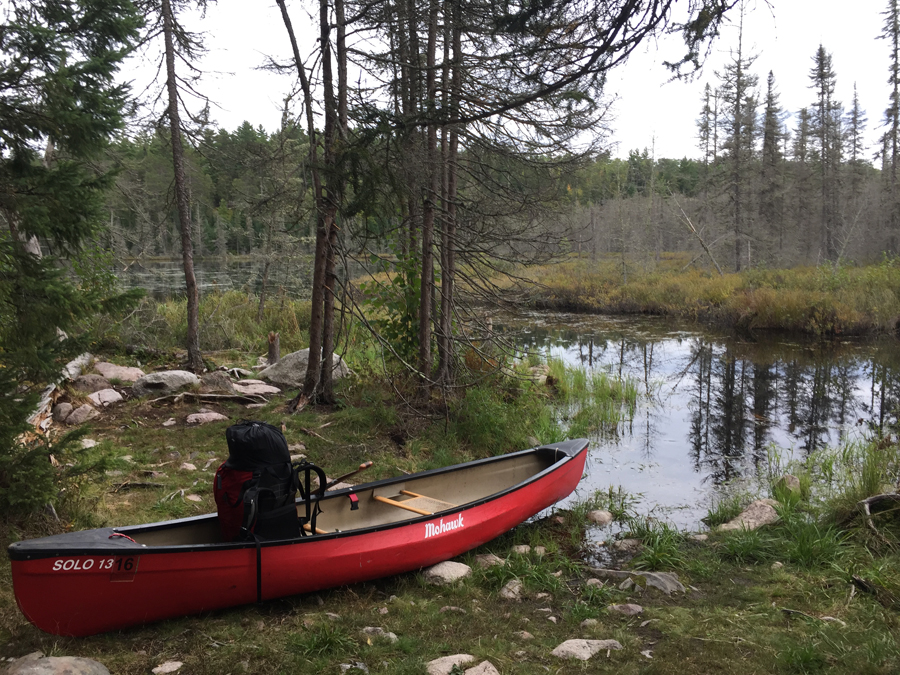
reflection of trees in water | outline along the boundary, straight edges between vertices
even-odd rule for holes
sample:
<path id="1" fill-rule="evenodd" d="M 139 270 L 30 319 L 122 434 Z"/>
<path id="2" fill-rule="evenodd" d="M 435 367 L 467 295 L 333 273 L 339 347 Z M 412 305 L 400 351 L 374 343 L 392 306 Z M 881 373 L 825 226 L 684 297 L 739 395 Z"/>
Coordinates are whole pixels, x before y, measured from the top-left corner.
<path id="1" fill-rule="evenodd" d="M 882 359 L 872 358 L 863 363 L 863 371 L 870 386 L 868 401 L 863 401 L 859 407 L 861 412 L 866 415 L 868 419 L 859 418 L 873 428 L 887 432 L 898 432 L 900 425 L 898 418 L 900 411 L 900 359 L 894 349 L 889 358 Z"/>
<path id="2" fill-rule="evenodd" d="M 793 444 L 807 453 L 840 441 L 838 434 L 861 419 L 874 428 L 900 432 L 900 352 L 892 342 L 870 344 L 832 343 L 820 345 L 733 341 L 700 336 L 673 339 L 643 332 L 637 327 L 630 332 L 619 322 L 617 332 L 566 330 L 532 330 L 529 339 L 534 346 L 551 344 L 567 348 L 576 361 L 589 368 L 604 368 L 614 376 L 631 376 L 640 381 L 642 394 L 656 397 L 655 405 L 642 406 L 646 418 L 632 430 L 645 454 L 651 455 L 664 429 L 659 428 L 659 419 L 666 419 L 667 402 L 687 402 L 689 455 L 696 472 L 717 483 L 737 478 L 746 468 L 766 461 L 766 448 L 772 441 Z M 671 359 L 664 358 L 686 340 L 689 353 L 673 372 Z M 660 383 L 668 380 L 671 389 L 659 389 Z"/>

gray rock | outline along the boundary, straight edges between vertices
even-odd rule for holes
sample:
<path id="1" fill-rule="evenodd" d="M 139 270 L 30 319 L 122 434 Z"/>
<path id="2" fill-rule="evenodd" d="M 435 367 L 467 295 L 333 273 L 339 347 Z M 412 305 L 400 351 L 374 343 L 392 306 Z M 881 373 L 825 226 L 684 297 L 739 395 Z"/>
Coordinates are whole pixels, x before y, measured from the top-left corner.
<path id="1" fill-rule="evenodd" d="M 611 544 L 611 548 L 617 552 L 635 554 L 639 552 L 643 547 L 642 542 L 638 539 L 623 539 L 615 541 Z"/>
<path id="2" fill-rule="evenodd" d="M 750 530 L 754 530 L 765 525 L 772 524 L 778 520 L 778 515 L 774 507 L 779 503 L 772 499 L 762 499 L 753 502 L 736 518 L 718 527 L 719 531 L 729 531 L 745 529 Z"/>
<path id="3" fill-rule="evenodd" d="M 52 414 L 54 421 L 61 423 L 64 422 L 74 409 L 71 403 L 63 402 L 54 406 Z"/>
<path id="4" fill-rule="evenodd" d="M 107 388 L 89 394 L 88 398 L 98 407 L 107 407 L 112 404 L 120 402 L 124 400 L 121 394 L 113 388 Z"/>
<path id="5" fill-rule="evenodd" d="M 235 379 L 241 378 L 245 378 L 250 377 L 254 375 L 253 371 L 237 367 L 230 368 L 226 371 Z"/>
<path id="6" fill-rule="evenodd" d="M 629 580 L 638 579 L 640 585 L 654 588 L 670 596 L 674 592 L 686 593 L 686 589 L 679 581 L 677 575 L 672 573 L 617 570 L 598 568 L 592 568 L 592 573 L 605 578 L 615 578 Z"/>
<path id="7" fill-rule="evenodd" d="M 504 560 L 492 553 L 480 554 L 474 557 L 474 562 L 475 566 L 483 569 L 505 564 Z"/>
<path id="8" fill-rule="evenodd" d="M 597 619 L 589 618 L 584 620 L 580 623 L 580 627 L 585 629 L 594 627 L 600 624 Z"/>
<path id="9" fill-rule="evenodd" d="M 365 663 L 361 662 L 355 662 L 347 664 L 339 664 L 339 667 L 342 673 L 362 672 L 367 674 L 370 672 L 368 667 Z"/>
<path id="10" fill-rule="evenodd" d="M 280 388 L 260 382 L 239 382 L 233 384 L 233 389 L 239 393 L 251 395 L 271 395 L 278 394 L 282 392 Z"/>
<path id="11" fill-rule="evenodd" d="M 472 668 L 467 669 L 464 671 L 464 675 L 500 675 L 499 672 L 491 662 L 487 661 L 483 661 L 483 662 Z"/>
<path id="12" fill-rule="evenodd" d="M 706 542 L 708 539 L 708 534 L 698 533 L 696 534 L 689 535 L 688 539 L 695 542 L 700 543 Z"/>
<path id="13" fill-rule="evenodd" d="M 73 382 L 74 388 L 82 392 L 91 393 L 110 388 L 111 384 L 105 377 L 95 374 L 85 374 L 77 377 Z"/>
<path id="14" fill-rule="evenodd" d="M 426 672 L 430 675 L 449 675 L 454 666 L 465 666 L 475 661 L 475 657 L 468 654 L 456 654 L 439 658 L 431 661 L 426 664 Z"/>
<path id="15" fill-rule="evenodd" d="M 196 413 L 188 415 L 185 422 L 190 425 L 199 425 L 217 421 L 228 420 L 229 418 L 222 414 L 215 412 L 204 412 L 200 413 Z"/>
<path id="16" fill-rule="evenodd" d="M 776 496 L 789 495 L 799 496 L 801 493 L 801 487 L 799 478 L 790 474 L 784 474 L 776 483 L 774 487 L 774 492 Z"/>
<path id="17" fill-rule="evenodd" d="M 627 604 L 613 604 L 608 606 L 607 609 L 612 612 L 618 613 L 627 616 L 633 616 L 641 614 L 643 612 L 643 608 L 638 605 L 629 603 Z"/>
<path id="18" fill-rule="evenodd" d="M 150 373 L 141 377 L 134 384 L 132 390 L 133 394 L 138 397 L 151 396 L 159 397 L 172 394 L 183 388 L 199 385 L 200 380 L 195 374 L 182 370 L 171 370 Z"/>
<path id="19" fill-rule="evenodd" d="M 14 661 L 4 672 L 8 675 L 110 675 L 110 671 L 102 664 L 90 659 L 78 657 L 44 657 L 38 652 Z"/>
<path id="20" fill-rule="evenodd" d="M 259 377 L 273 383 L 290 388 L 298 388 L 302 386 L 306 371 L 309 357 L 309 349 L 304 349 L 283 356 L 278 362 L 265 368 L 258 373 Z M 333 378 L 338 379 L 349 374 L 349 369 L 338 354 L 333 354 Z"/>
<path id="21" fill-rule="evenodd" d="M 164 427 L 168 427 L 175 426 L 177 422 L 176 422 L 175 418 L 169 418 L 169 419 L 164 422 L 163 422 L 162 426 Z"/>
<path id="22" fill-rule="evenodd" d="M 467 614 L 466 610 L 460 607 L 455 606 L 451 606 L 447 605 L 449 606 L 444 606 L 440 608 L 439 613 L 451 612 L 455 612 L 463 614 Z"/>
<path id="23" fill-rule="evenodd" d="M 68 415 L 65 422 L 67 425 L 76 426 L 99 416 L 99 412 L 94 407 L 89 404 L 84 404 L 76 409 Z"/>
<path id="24" fill-rule="evenodd" d="M 231 379 L 227 373 L 220 371 L 207 372 L 200 377 L 200 389 L 201 393 L 236 393 Z"/>
<path id="25" fill-rule="evenodd" d="M 134 382 L 145 374 L 140 368 L 135 367 L 121 366 L 106 362 L 99 362 L 94 365 L 94 369 L 106 378 L 110 380 L 114 379 L 124 382 Z"/>
<path id="26" fill-rule="evenodd" d="M 586 661 L 599 652 L 606 650 L 618 650 L 622 649 L 622 645 L 616 640 L 600 640 L 572 639 L 564 642 L 554 649 L 551 654 L 560 658 L 571 658 Z"/>
<path id="27" fill-rule="evenodd" d="M 528 368 L 530 378 L 537 384 L 545 384 L 550 371 L 549 365 L 544 364 L 539 365 Z"/>
<path id="28" fill-rule="evenodd" d="M 470 567 L 462 563 L 451 561 L 445 561 L 424 570 L 424 578 L 426 582 L 435 585 L 446 585 L 451 584 L 470 575 L 472 571 Z"/>
<path id="29" fill-rule="evenodd" d="M 528 545 L 516 545 L 511 548 L 511 552 L 515 554 L 522 555 L 528 555 L 531 551 L 531 547 Z"/>
<path id="30" fill-rule="evenodd" d="M 534 635 L 526 631 L 522 630 L 520 631 L 516 631 L 513 635 L 518 638 L 524 640 L 530 640 L 534 639 Z"/>
<path id="31" fill-rule="evenodd" d="M 614 516 L 610 511 L 602 510 L 594 510 L 589 512 L 587 516 L 589 521 L 595 524 L 602 526 L 608 525 L 614 521 Z"/>
<path id="32" fill-rule="evenodd" d="M 512 579 L 502 587 L 499 593 L 502 598 L 509 600 L 520 600 L 523 593 L 523 583 L 517 579 Z"/>
<path id="33" fill-rule="evenodd" d="M 398 642 L 399 638 L 395 633 L 386 631 L 381 627 L 364 627 L 361 632 L 365 635 L 376 638 L 383 638 L 393 644 Z"/>
<path id="34" fill-rule="evenodd" d="M 155 675 L 163 675 L 176 672 L 183 666 L 183 662 L 177 661 L 166 661 L 150 671 Z"/>

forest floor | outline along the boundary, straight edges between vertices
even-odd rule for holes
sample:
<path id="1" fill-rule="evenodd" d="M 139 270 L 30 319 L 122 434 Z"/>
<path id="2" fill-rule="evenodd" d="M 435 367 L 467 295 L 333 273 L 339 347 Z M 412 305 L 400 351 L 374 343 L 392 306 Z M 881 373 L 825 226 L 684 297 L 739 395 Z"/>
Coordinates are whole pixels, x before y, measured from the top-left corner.
<path id="1" fill-rule="evenodd" d="M 183 662 L 178 672 L 196 674 L 363 672 L 420 675 L 430 660 L 460 652 L 476 657 L 471 666 L 488 659 L 501 674 L 586 673 L 896 673 L 900 648 L 900 557 L 896 544 L 868 535 L 857 519 L 827 520 L 809 499 L 784 498 L 781 523 L 753 532 L 715 533 L 702 543 L 631 511 L 629 497 L 610 488 L 579 505 L 524 524 L 458 559 L 471 565 L 475 554 L 490 552 L 506 561 L 450 586 L 430 586 L 419 571 L 321 592 L 159 622 L 151 625 L 80 639 L 54 637 L 31 626 L 16 607 L 8 564 L 0 567 L 0 657 L 15 658 L 34 652 L 97 659 L 114 674 L 145 674 L 167 661 Z M 365 481 L 506 452 L 521 441 L 509 429 L 530 431 L 534 399 L 497 388 L 497 396 L 481 404 L 498 421 L 503 413 L 510 419 L 479 441 L 476 429 L 445 418 L 429 418 L 394 404 L 393 382 L 359 373 L 339 384 L 339 406 L 307 408 L 292 417 L 285 412 L 286 397 L 277 397 L 260 409 L 249 411 L 237 403 L 205 406 L 229 416 L 230 421 L 188 428 L 183 420 L 199 406 L 129 400 L 90 423 L 88 437 L 99 442 L 90 452 L 115 460 L 111 469 L 70 486 L 60 506 L 61 523 L 44 515 L 21 519 L 6 516 L 0 525 L 0 544 L 59 531 L 156 521 L 214 511 L 212 474 L 227 455 L 224 430 L 233 421 L 250 416 L 284 426 L 288 443 L 336 476 L 369 459 L 376 465 L 360 479 Z M 618 582 L 588 583 L 598 559 L 607 559 L 608 544 L 631 535 L 644 541 L 640 554 L 617 562 L 624 569 L 653 569 L 677 574 L 686 592 L 665 595 L 653 589 L 621 589 Z M 560 643 L 575 638 L 618 640 L 623 649 L 600 652 L 587 661 L 563 660 L 550 654 Z M 590 525 L 585 514 L 596 508 L 612 510 L 618 520 L 603 530 Z M 523 581 L 525 592 L 521 600 L 502 600 L 499 590 L 513 577 Z M 885 514 L 877 521 L 886 538 L 896 543 L 899 531 L 897 514 Z M 897 475 L 897 450 L 883 449 L 880 478 Z M 876 594 L 858 592 L 851 581 L 854 575 L 874 583 Z M 608 606 L 629 603 L 641 606 L 640 614 L 626 617 Z M 396 635 L 396 641 L 362 632 L 374 626 Z M 215 357 L 231 366 L 249 364 L 230 353 Z M 513 552 L 521 543 L 532 546 L 530 554 Z M 546 402 L 553 394 L 541 391 L 538 400 Z"/>

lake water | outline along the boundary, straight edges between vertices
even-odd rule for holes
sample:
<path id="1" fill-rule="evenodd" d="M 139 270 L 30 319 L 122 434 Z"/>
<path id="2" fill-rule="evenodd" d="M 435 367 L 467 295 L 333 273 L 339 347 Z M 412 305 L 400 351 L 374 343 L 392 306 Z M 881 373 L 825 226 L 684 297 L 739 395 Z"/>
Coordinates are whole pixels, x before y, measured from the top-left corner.
<path id="1" fill-rule="evenodd" d="M 516 319 L 504 318 L 502 330 L 512 332 L 520 345 L 578 366 L 630 378 L 639 383 L 640 398 L 635 418 L 622 425 L 615 436 L 593 437 L 587 474 L 573 499 L 586 498 L 596 490 L 616 486 L 641 497 L 637 510 L 696 532 L 715 496 L 737 486 L 754 489 L 766 474 L 770 450 L 800 459 L 815 450 L 865 436 L 872 428 L 890 429 L 896 426 L 900 388 L 898 348 L 896 339 L 818 343 L 766 338 L 754 341 L 715 336 L 659 318 L 616 318 L 580 315 L 536 313 Z"/>

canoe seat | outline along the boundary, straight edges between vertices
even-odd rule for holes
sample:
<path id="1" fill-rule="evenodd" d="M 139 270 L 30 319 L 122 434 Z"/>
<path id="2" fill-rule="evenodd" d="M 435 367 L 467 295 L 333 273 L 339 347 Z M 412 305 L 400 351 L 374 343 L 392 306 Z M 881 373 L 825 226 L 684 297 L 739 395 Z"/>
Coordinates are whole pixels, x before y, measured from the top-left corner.
<path id="1" fill-rule="evenodd" d="M 435 513 L 456 507 L 457 505 L 441 500 L 405 490 L 401 490 L 399 494 L 412 497 L 401 501 L 396 499 L 375 495 L 374 500 L 410 511 L 422 515 L 431 515 Z"/>

